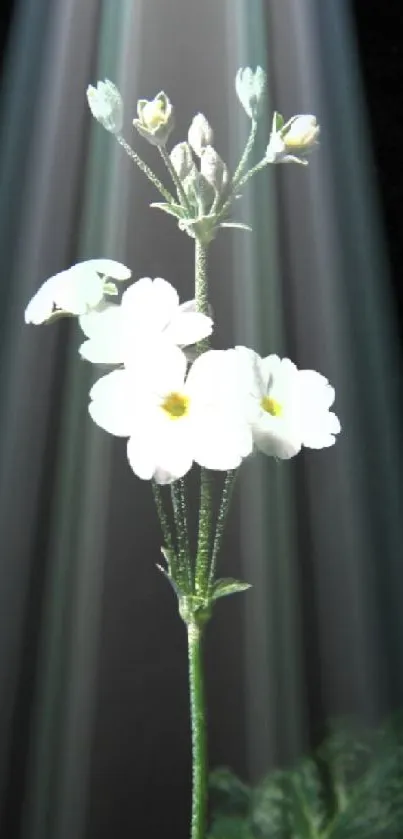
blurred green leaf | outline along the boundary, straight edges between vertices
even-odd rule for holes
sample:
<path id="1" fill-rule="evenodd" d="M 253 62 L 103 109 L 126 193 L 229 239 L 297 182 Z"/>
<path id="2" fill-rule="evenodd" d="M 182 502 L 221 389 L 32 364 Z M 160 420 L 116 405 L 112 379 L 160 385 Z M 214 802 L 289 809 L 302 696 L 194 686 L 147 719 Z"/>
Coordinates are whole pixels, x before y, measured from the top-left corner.
<path id="1" fill-rule="evenodd" d="M 213 810 L 217 810 L 220 814 L 241 815 L 246 817 L 249 813 L 251 794 L 249 787 L 227 768 L 219 768 L 210 773 L 209 782 L 210 798 Z"/>
<path id="2" fill-rule="evenodd" d="M 223 816 L 216 819 L 213 823 L 208 835 L 207 839 L 253 839 L 253 834 L 251 833 L 248 821 L 238 817 Z"/>
<path id="3" fill-rule="evenodd" d="M 272 773 L 263 780 L 256 789 L 253 796 L 251 810 L 251 822 L 253 833 L 259 839 L 289 839 L 289 819 L 290 809 L 286 786 L 287 776 L 286 772 L 277 771 Z"/>

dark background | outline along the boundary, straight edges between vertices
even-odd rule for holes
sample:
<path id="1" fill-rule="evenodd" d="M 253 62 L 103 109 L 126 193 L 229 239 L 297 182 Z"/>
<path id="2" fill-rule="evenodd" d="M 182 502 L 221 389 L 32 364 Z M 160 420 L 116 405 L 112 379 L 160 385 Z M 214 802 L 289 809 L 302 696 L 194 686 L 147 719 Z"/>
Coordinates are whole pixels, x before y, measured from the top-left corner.
<path id="1" fill-rule="evenodd" d="M 403 197 L 403 171 L 401 159 L 401 138 L 403 127 L 403 98 L 401 94 L 403 82 L 403 8 L 398 0 L 383 3 L 376 0 L 356 0 L 351 4 L 355 20 L 362 75 L 372 136 L 373 151 L 377 182 L 381 198 L 393 284 L 399 311 L 399 321 L 402 328 L 403 297 L 402 290 L 403 244 L 403 217 L 401 212 Z"/>
<path id="2" fill-rule="evenodd" d="M 403 63 L 402 14 L 400 0 L 355 0 L 352 5 L 373 147 L 373 157 L 383 216 L 394 296 L 402 333 L 403 317 L 403 299 L 401 277 L 403 265 L 403 184 L 401 157 L 403 122 Z M 12 816 L 19 809 L 23 786 L 24 765 L 24 728 L 16 739 L 15 760 L 11 762 L 6 811 L 4 823 L 9 828 L 5 833 L 14 839 L 17 821 Z M 123 765 L 119 753 L 118 745 L 123 734 L 117 724 L 117 754 L 108 753 L 108 758 L 113 760 L 113 767 L 102 766 L 102 748 L 95 747 L 93 759 L 94 772 L 105 776 L 110 772 L 111 783 L 119 786 L 122 797 L 122 814 L 131 794 L 130 765 Z M 148 764 L 149 780 L 149 803 L 153 807 L 153 792 L 152 785 L 155 769 L 166 778 L 171 768 L 171 790 L 166 789 L 166 796 L 175 792 L 175 768 L 179 778 L 184 776 L 190 767 L 178 766 L 172 768 L 172 754 L 164 751 L 164 744 L 159 743 L 158 752 L 153 743 L 140 742 L 130 735 L 133 754 L 139 745 L 142 752 L 150 751 L 156 755 L 159 767 Z M 177 680 L 169 659 L 167 665 L 166 683 L 170 685 L 163 701 L 180 704 L 173 715 L 173 727 L 180 715 L 187 712 L 187 699 L 185 687 L 179 693 L 172 688 Z M 1 40 L 1 61 L 13 10 L 13 3 L 2 4 L 0 12 Z M 114 667 L 119 664 L 108 658 L 108 641 L 101 653 L 104 660 L 103 668 L 113 680 Z M 234 743 L 234 755 L 228 755 L 228 761 L 237 767 L 242 765 L 242 747 Z M 143 703 L 145 715 L 149 710 L 149 697 L 141 694 L 141 679 L 136 689 L 139 703 Z M 131 709 L 122 707 L 121 718 L 122 732 Z M 153 641 L 155 648 L 148 650 L 150 660 L 157 650 L 161 639 L 156 635 Z M 128 611 L 134 606 L 128 591 L 128 600 L 121 608 Z M 161 670 L 156 670 L 156 690 L 161 680 Z M 153 697 L 153 712 L 158 710 L 158 698 Z M 98 824 L 96 812 L 90 813 L 94 825 Z M 183 743 L 178 745 L 178 755 L 184 755 Z M 211 700 L 217 699 L 211 686 Z M 21 707 L 20 719 L 27 716 Z M 119 827 L 124 834 L 124 820 Z M 189 790 L 183 790 L 183 795 L 188 796 Z M 167 613 L 173 604 L 167 603 Z M 109 639 L 112 651 L 114 639 Z M 112 591 L 110 602 L 115 602 Z M 241 703 L 239 696 L 235 701 Z"/>

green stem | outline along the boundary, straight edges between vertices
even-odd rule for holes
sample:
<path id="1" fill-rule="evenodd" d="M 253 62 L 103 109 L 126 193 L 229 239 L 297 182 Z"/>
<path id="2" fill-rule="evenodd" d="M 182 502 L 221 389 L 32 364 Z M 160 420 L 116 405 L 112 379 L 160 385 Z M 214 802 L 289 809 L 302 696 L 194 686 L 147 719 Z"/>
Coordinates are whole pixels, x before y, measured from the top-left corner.
<path id="1" fill-rule="evenodd" d="M 226 521 L 232 497 L 233 490 L 237 473 L 236 469 L 227 472 L 226 475 L 218 514 L 213 546 L 211 562 L 209 571 L 208 588 L 210 594 L 214 582 L 215 572 L 219 553 L 221 546 Z"/>
<path id="2" fill-rule="evenodd" d="M 190 594 L 193 589 L 193 584 L 188 533 L 186 509 L 186 502 L 184 480 L 180 479 L 171 484 L 171 494 L 177 537 L 179 573 L 180 578 L 178 581 L 182 589 Z"/>
<path id="3" fill-rule="evenodd" d="M 247 183 L 252 176 L 262 170 L 270 162 L 264 157 L 260 162 L 253 167 L 244 175 L 237 181 L 236 186 L 236 190 L 240 189 L 243 186 Z M 232 191 L 230 196 L 222 207 L 219 212 L 219 219 L 225 218 L 230 210 L 234 196 L 234 192 Z"/>
<path id="4" fill-rule="evenodd" d="M 208 578 L 211 548 L 212 524 L 212 483 L 211 476 L 207 469 L 201 468 L 200 481 L 200 497 L 199 520 L 197 552 L 196 564 L 195 585 L 196 594 L 203 596 L 206 592 Z"/>
<path id="5" fill-rule="evenodd" d="M 256 120 L 252 120 L 251 129 L 246 145 L 234 174 L 229 185 L 229 193 L 226 198 L 224 196 L 224 202 L 221 208 L 216 206 L 214 209 L 219 211 L 219 217 L 222 218 L 226 216 L 231 206 L 237 190 L 241 183 L 241 178 L 245 169 L 248 160 L 252 151 L 256 138 L 258 124 Z"/>
<path id="6" fill-rule="evenodd" d="M 207 470 L 202 467 L 200 481 L 200 497 L 199 520 L 197 553 L 195 581 L 197 594 L 205 593 L 210 555 L 212 516 L 212 497 L 211 478 Z M 207 250 L 207 246 L 196 237 L 195 244 L 195 298 L 197 311 L 204 314 L 208 314 Z M 198 348 L 199 354 L 207 350 L 209 345 L 208 340 L 199 342 Z"/>
<path id="7" fill-rule="evenodd" d="M 193 783 L 192 798 L 191 839 L 205 839 L 206 818 L 207 780 L 207 757 L 206 728 L 202 657 L 202 628 L 195 622 L 187 625 L 188 637 L 189 685 L 191 714 Z"/>
<path id="8" fill-rule="evenodd" d="M 182 184 L 173 166 L 170 158 L 165 148 L 166 147 L 159 147 L 159 151 L 162 158 L 174 184 L 177 190 L 178 196 L 182 204 L 191 215 L 191 208 L 187 197 Z"/>
<path id="9" fill-rule="evenodd" d="M 115 135 L 118 142 L 124 149 L 128 155 L 135 163 L 151 182 L 162 195 L 168 203 L 176 203 L 173 195 L 168 191 L 157 177 L 148 166 L 137 154 L 120 134 Z"/>
<path id="10" fill-rule="evenodd" d="M 240 187 L 247 183 L 251 177 L 260 171 L 267 166 L 269 162 L 266 157 L 248 171 L 239 181 L 237 186 Z"/>
<path id="11" fill-rule="evenodd" d="M 157 511 L 165 544 L 170 551 L 174 552 L 174 544 L 170 526 L 164 507 L 161 487 L 153 479 L 152 484 L 153 496 Z"/>
<path id="12" fill-rule="evenodd" d="M 207 246 L 196 237 L 195 244 L 195 298 L 197 311 L 207 315 L 208 313 L 208 293 L 207 270 Z"/>
<path id="13" fill-rule="evenodd" d="M 258 124 L 256 120 L 252 120 L 251 128 L 247 143 L 241 158 L 232 179 L 232 193 L 237 185 L 243 173 L 250 155 L 252 151 L 255 141 L 257 132 L 257 126 Z"/>

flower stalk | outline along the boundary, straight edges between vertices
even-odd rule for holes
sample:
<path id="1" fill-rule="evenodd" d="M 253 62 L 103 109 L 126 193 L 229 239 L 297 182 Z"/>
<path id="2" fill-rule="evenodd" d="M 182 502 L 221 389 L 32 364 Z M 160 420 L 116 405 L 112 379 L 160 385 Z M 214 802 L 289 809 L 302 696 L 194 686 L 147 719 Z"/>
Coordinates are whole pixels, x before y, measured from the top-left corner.
<path id="1" fill-rule="evenodd" d="M 253 148 L 256 138 L 258 123 L 254 118 L 251 124 L 251 129 L 244 151 L 232 179 L 231 188 L 233 193 L 244 172 L 247 163 Z"/>
<path id="2" fill-rule="evenodd" d="M 210 597 L 213 587 L 218 556 L 220 551 L 225 525 L 231 502 L 233 490 L 237 473 L 238 470 L 229 470 L 226 474 L 217 520 L 212 550 L 211 562 L 210 563 L 208 583 L 208 594 Z"/>
<path id="3" fill-rule="evenodd" d="M 136 153 L 127 142 L 121 134 L 115 134 L 116 138 L 118 142 L 124 149 L 128 155 L 146 176 L 168 203 L 174 203 L 174 198 L 150 168 Z"/>
<path id="4" fill-rule="evenodd" d="M 159 151 L 162 158 L 174 184 L 176 188 L 179 200 L 189 213 L 191 213 L 191 208 L 187 197 L 180 179 L 164 146 L 159 147 Z"/>

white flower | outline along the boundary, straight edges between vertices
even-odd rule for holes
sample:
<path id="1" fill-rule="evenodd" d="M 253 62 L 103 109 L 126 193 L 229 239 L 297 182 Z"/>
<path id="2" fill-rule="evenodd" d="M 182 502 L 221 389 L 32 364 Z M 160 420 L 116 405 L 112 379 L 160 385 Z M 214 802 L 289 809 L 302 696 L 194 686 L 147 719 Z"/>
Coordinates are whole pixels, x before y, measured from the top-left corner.
<path id="1" fill-rule="evenodd" d="M 318 449 L 330 446 L 335 443 L 335 435 L 340 432 L 340 423 L 335 414 L 329 410 L 336 394 L 325 377 L 313 370 L 300 370 L 287 358 L 281 359 L 276 355 L 271 355 L 263 359 L 253 351 L 245 347 L 237 347 L 242 373 L 246 414 L 251 426 L 254 442 L 258 449 L 267 454 L 283 459 L 291 458 L 299 452 L 302 446 Z"/>
<path id="2" fill-rule="evenodd" d="M 199 112 L 193 119 L 188 132 L 188 143 L 195 153 L 200 157 L 204 148 L 212 144 L 213 140 L 213 131 L 205 116 Z"/>
<path id="3" fill-rule="evenodd" d="M 266 158 L 272 163 L 296 162 L 307 166 L 306 156 L 317 144 L 317 139 L 321 130 L 314 115 L 298 115 L 292 118 L 284 126 L 282 117 L 275 112 L 273 120 L 273 124 L 269 142 L 266 153 Z M 280 127 L 276 126 L 278 121 Z"/>
<path id="4" fill-rule="evenodd" d="M 256 120 L 261 112 L 266 86 L 266 74 L 259 65 L 254 72 L 250 67 L 239 69 L 236 76 L 235 83 L 235 87 L 237 95 L 248 116 L 252 119 Z"/>
<path id="5" fill-rule="evenodd" d="M 105 293 L 114 293 L 115 286 L 105 282 L 105 278 L 109 277 L 117 281 L 124 281 L 130 278 L 132 272 L 127 267 L 118 262 L 108 259 L 94 259 L 79 263 L 64 271 L 57 274 L 46 280 L 31 300 L 25 311 L 25 323 L 41 324 L 56 315 L 81 315 L 96 308 L 102 302 Z"/>
<path id="6" fill-rule="evenodd" d="M 194 462 L 209 469 L 224 470 L 238 468 L 240 461 L 252 451 L 252 436 L 240 406 L 238 380 L 238 360 L 234 350 L 205 352 L 195 361 L 186 376 L 187 361 L 184 353 L 177 347 L 167 345 L 162 352 L 143 352 L 143 357 L 138 356 L 128 368 L 115 371 L 101 378 L 91 389 L 89 411 L 92 419 L 109 433 L 129 438 L 127 451 L 129 463 L 137 476 L 146 480 L 153 478 L 159 483 L 170 483 L 186 474 Z"/>
<path id="7" fill-rule="evenodd" d="M 148 346 L 162 340 L 167 343 L 182 346 L 194 344 L 212 333 L 212 318 L 195 311 L 194 301 L 180 305 L 178 293 L 171 284 L 160 278 L 142 278 L 130 286 L 123 294 L 121 304 L 109 304 L 101 310 L 92 312 L 80 318 L 80 324 L 88 340 L 81 345 L 79 352 L 86 359 L 94 363 L 113 364 L 130 363 L 131 358 L 137 351 L 139 345 Z"/>
<path id="8" fill-rule="evenodd" d="M 123 101 L 120 93 L 117 87 L 108 80 L 102 81 L 98 81 L 96 87 L 89 85 L 87 89 L 87 98 L 90 109 L 95 119 L 108 131 L 112 133 L 119 134 L 122 128 L 123 122 Z"/>

